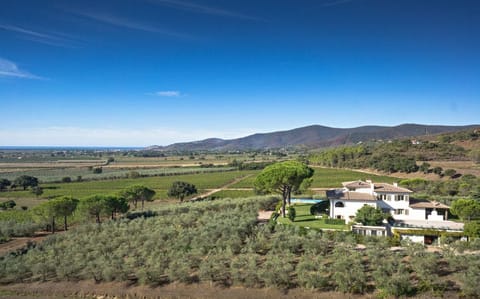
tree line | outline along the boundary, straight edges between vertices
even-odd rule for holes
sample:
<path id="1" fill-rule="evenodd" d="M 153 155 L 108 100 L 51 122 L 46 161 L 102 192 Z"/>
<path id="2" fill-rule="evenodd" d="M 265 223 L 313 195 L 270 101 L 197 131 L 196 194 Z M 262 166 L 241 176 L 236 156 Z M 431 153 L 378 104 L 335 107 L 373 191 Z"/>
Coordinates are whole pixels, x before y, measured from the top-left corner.
<path id="1" fill-rule="evenodd" d="M 464 160 L 469 159 L 470 152 L 462 147 L 452 144 L 425 141 L 419 144 L 415 143 L 408 139 L 403 140 L 395 140 L 391 142 L 382 143 L 364 144 L 353 146 L 340 147 L 321 151 L 310 155 L 308 159 L 311 163 L 324 166 L 333 167 L 358 168 L 371 168 L 389 173 L 400 172 L 409 173 L 419 171 L 429 171 L 433 172 L 434 168 L 420 169 L 417 165 L 417 161 L 441 160 Z"/>

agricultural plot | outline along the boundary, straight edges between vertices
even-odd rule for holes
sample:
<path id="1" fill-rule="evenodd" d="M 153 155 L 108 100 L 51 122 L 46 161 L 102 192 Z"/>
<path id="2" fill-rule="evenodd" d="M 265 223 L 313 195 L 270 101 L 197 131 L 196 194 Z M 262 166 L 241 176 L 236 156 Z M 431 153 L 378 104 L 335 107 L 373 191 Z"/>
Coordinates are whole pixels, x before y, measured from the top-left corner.
<path id="1" fill-rule="evenodd" d="M 249 197 L 254 195 L 254 191 L 252 190 L 241 190 L 225 189 L 212 194 L 211 197 L 220 198 L 242 198 Z"/>
<path id="2" fill-rule="evenodd" d="M 209 189 L 216 189 L 238 178 L 251 174 L 251 171 L 228 171 L 224 172 L 220 172 L 193 174 L 187 174 L 167 176 L 149 177 L 142 177 L 134 179 L 121 179 L 64 183 L 41 184 L 45 192 L 40 196 L 43 198 L 53 197 L 65 195 L 79 198 L 97 194 L 115 194 L 129 186 L 139 184 L 155 190 L 157 194 L 154 199 L 162 199 L 167 197 L 166 194 L 171 185 L 175 181 L 185 181 L 194 184 L 197 188 L 200 194 Z M 28 191 L 9 191 L 7 192 L 0 192 L 0 197 L 5 198 L 22 198 L 35 197 Z"/>
<path id="3" fill-rule="evenodd" d="M 480 256 L 475 254 L 452 254 L 448 249 L 440 254 L 428 253 L 421 245 L 405 243 L 403 252 L 390 251 L 385 238 L 365 239 L 365 250 L 356 251 L 357 237 L 349 232 L 322 232 L 314 230 L 309 231 L 288 225 L 257 225 L 257 212 L 275 205 L 279 199 L 264 197 L 222 200 L 167 206 L 157 209 L 150 218 L 141 217 L 131 220 L 126 219 L 106 222 L 100 225 L 94 224 L 81 225 L 63 234 L 49 237 L 42 243 L 21 255 L 9 255 L 0 259 L 0 285 L 23 283 L 30 285 L 34 282 L 91 281 L 98 283 L 117 281 L 152 287 L 181 282 L 190 284 L 203 283 L 224 287 L 273 288 L 285 291 L 298 288 L 309 289 L 319 292 L 337 292 L 353 294 L 364 294 L 370 297 L 399 297 L 417 295 L 427 297 L 458 294 L 474 298 L 479 296 L 478 279 L 480 272 Z"/>
<path id="4" fill-rule="evenodd" d="M 363 179 L 370 179 L 377 182 L 386 182 L 390 183 L 400 180 L 397 178 L 386 176 L 382 176 L 355 171 L 342 169 L 323 168 L 319 167 L 314 167 L 315 173 L 314 171 L 313 181 L 310 187 L 313 188 L 332 188 L 341 186 L 341 182 Z M 253 184 L 255 180 L 255 176 L 252 176 L 235 184 L 230 187 L 233 188 L 253 188 Z"/>
<path id="5" fill-rule="evenodd" d="M 43 183 L 60 182 L 64 177 L 68 177 L 74 182 L 79 176 L 84 180 L 93 180 L 108 179 L 125 178 L 133 171 L 137 172 L 139 176 L 164 176 L 181 174 L 185 174 L 229 171 L 234 169 L 230 167 L 212 168 L 190 167 L 175 167 L 149 168 L 144 169 L 140 168 L 126 169 L 121 169 L 109 167 L 102 167 L 102 173 L 94 173 L 86 167 L 81 168 L 77 167 L 72 168 L 61 168 L 39 169 L 26 170 L 6 171 L 0 173 L 0 178 L 5 178 L 12 181 L 17 177 L 23 175 L 27 175 L 36 177 Z"/>

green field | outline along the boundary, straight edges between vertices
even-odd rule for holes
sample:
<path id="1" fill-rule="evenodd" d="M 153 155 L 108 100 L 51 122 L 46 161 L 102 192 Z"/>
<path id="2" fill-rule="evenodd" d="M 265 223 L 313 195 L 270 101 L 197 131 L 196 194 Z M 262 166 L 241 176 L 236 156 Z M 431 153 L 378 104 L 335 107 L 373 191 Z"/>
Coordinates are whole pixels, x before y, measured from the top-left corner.
<path id="1" fill-rule="evenodd" d="M 220 191 L 215 193 L 211 195 L 212 197 L 223 198 L 242 198 L 249 197 L 255 195 L 254 191 L 252 190 L 222 190 Z"/>
<path id="2" fill-rule="evenodd" d="M 372 179 L 375 182 L 385 182 L 390 183 L 400 180 L 397 178 L 386 176 L 381 176 L 370 174 L 363 173 L 363 172 L 340 169 L 314 167 L 315 172 L 314 173 L 313 180 L 311 188 L 329 188 L 340 187 L 342 182 L 348 181 Z M 252 188 L 255 180 L 255 176 L 252 176 L 235 184 L 230 187 L 234 188 Z"/>
<path id="3" fill-rule="evenodd" d="M 153 189 L 157 192 L 155 199 L 164 199 L 169 188 L 174 181 L 184 181 L 189 182 L 195 185 L 200 193 L 204 192 L 207 189 L 213 189 L 218 188 L 234 180 L 256 172 L 249 171 L 229 171 L 227 172 L 222 172 L 198 174 L 179 175 L 152 177 L 145 177 L 133 179 L 123 179 L 94 181 L 63 183 L 41 184 L 45 192 L 40 196 L 43 198 L 65 195 L 79 198 L 96 194 L 114 194 L 124 189 L 129 186 L 137 184 L 141 184 Z M 35 196 L 28 191 L 16 191 L 0 192 L 0 198 L 31 198 Z"/>
<path id="4" fill-rule="evenodd" d="M 125 177 L 132 171 L 136 171 L 142 176 L 161 176 L 210 172 L 220 172 L 233 170 L 233 167 L 206 168 L 196 167 L 171 167 L 149 168 L 134 168 L 126 169 L 103 167 L 102 169 L 102 173 L 96 174 L 94 173 L 86 167 L 74 167 L 70 168 L 54 168 L 19 170 L 7 171 L 0 173 L 0 178 L 8 179 L 12 181 L 17 177 L 23 175 L 27 175 L 36 177 L 43 183 L 60 182 L 65 177 L 70 177 L 72 181 L 75 181 L 79 175 L 85 180 L 113 179 Z"/>
<path id="5" fill-rule="evenodd" d="M 348 230 L 348 225 L 341 225 L 327 224 L 321 219 L 316 219 L 315 216 L 310 214 L 310 208 L 313 204 L 295 204 L 294 207 L 296 211 L 296 217 L 294 222 L 292 222 L 287 218 L 279 217 L 278 220 L 279 223 L 293 225 L 303 227 L 318 229 L 327 229 L 344 230 Z"/>
<path id="6" fill-rule="evenodd" d="M 44 199 L 28 198 L 15 198 L 14 200 L 16 204 L 15 208 L 13 209 L 20 210 L 22 206 L 26 207 L 29 209 L 39 204 L 44 201 Z M 9 199 L 4 198 L 0 198 L 0 203 L 7 201 Z"/>

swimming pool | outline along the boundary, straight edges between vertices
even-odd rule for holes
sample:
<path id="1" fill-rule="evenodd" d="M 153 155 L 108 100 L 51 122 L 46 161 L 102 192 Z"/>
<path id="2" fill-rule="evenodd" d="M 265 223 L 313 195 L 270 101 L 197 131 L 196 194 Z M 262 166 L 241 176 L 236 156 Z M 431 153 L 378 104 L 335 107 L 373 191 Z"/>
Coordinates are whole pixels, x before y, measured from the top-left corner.
<path id="1" fill-rule="evenodd" d="M 325 201 L 324 199 L 317 199 L 299 198 L 291 198 L 291 203 L 307 203 L 314 204 L 319 203 Z"/>

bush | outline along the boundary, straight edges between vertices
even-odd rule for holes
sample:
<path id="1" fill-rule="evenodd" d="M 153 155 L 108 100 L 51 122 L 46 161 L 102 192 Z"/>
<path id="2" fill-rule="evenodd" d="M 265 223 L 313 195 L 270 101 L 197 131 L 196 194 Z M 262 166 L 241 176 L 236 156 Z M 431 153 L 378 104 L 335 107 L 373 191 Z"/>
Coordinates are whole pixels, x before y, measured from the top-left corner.
<path id="1" fill-rule="evenodd" d="M 137 178 L 141 177 L 141 174 L 137 171 L 130 171 L 127 175 L 128 178 Z"/>
<path id="2" fill-rule="evenodd" d="M 96 167 L 92 169 L 92 172 L 95 174 L 101 174 L 103 171 L 102 167 Z"/>
<path id="3" fill-rule="evenodd" d="M 233 284 L 238 285 L 242 285 L 248 287 L 255 287 L 259 285 L 260 279 L 257 273 L 258 269 L 258 259 L 256 254 L 249 253 L 245 254 L 236 255 L 232 260 L 230 266 Z"/>
<path id="4" fill-rule="evenodd" d="M 324 220 L 325 225 L 326 224 L 337 225 L 345 225 L 345 220 L 343 219 L 336 219 L 332 218 L 328 218 Z"/>
<path id="5" fill-rule="evenodd" d="M 291 205 L 288 209 L 288 217 L 290 220 L 290 221 L 294 222 L 295 220 L 296 215 L 296 211 L 294 207 L 292 206 Z"/>
<path id="6" fill-rule="evenodd" d="M 310 207 L 310 214 L 313 215 L 317 215 L 326 214 L 327 209 L 329 208 L 330 204 L 328 200 L 324 200 L 324 201 L 315 204 Z"/>
<path id="7" fill-rule="evenodd" d="M 366 289 L 367 283 L 367 279 L 365 274 L 365 270 L 362 264 L 361 255 L 357 252 L 343 248 L 336 248 L 334 254 L 333 253 L 334 262 L 332 266 L 335 271 L 333 275 L 333 278 L 338 290 L 345 293 L 363 293 Z"/>
<path id="8" fill-rule="evenodd" d="M 303 255 L 300 261 L 296 268 L 296 271 L 298 283 L 301 287 L 312 289 L 325 290 L 329 285 L 329 274 L 326 267 L 322 262 L 321 257 L 314 255 Z"/>
<path id="9" fill-rule="evenodd" d="M 40 228 L 39 224 L 32 222 L 18 222 L 12 220 L 8 221 L 0 221 L 0 237 L 7 239 L 13 237 L 24 237 L 29 236 L 27 237 L 33 236 L 36 231 Z"/>
<path id="10" fill-rule="evenodd" d="M 61 183 L 68 183 L 72 182 L 72 179 L 69 177 L 63 177 L 61 181 L 63 182 Z"/>
<path id="11" fill-rule="evenodd" d="M 7 201 L 0 203 L 0 209 L 2 210 L 13 209 L 16 205 L 15 201 L 13 200 L 7 200 Z"/>
<path id="12" fill-rule="evenodd" d="M 263 280 L 266 287 L 272 287 L 277 288 L 288 289 L 292 285 L 292 281 L 289 274 L 293 271 L 294 267 L 291 263 L 293 260 L 293 255 L 286 255 L 268 254 L 264 263 L 259 271 L 259 275 Z"/>

